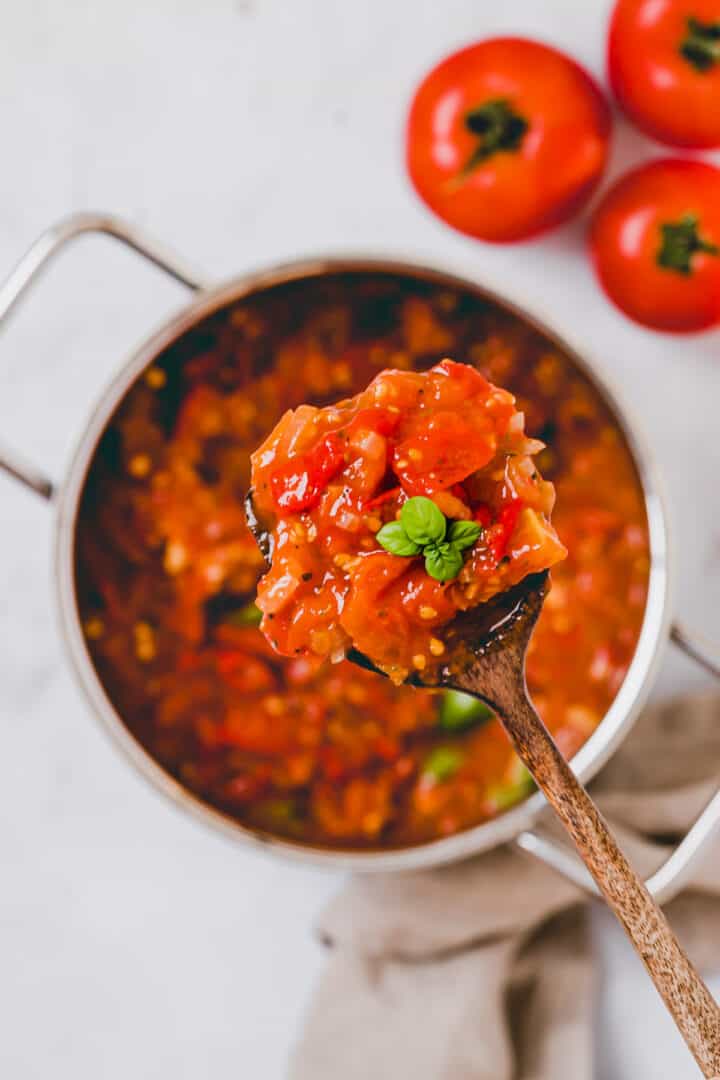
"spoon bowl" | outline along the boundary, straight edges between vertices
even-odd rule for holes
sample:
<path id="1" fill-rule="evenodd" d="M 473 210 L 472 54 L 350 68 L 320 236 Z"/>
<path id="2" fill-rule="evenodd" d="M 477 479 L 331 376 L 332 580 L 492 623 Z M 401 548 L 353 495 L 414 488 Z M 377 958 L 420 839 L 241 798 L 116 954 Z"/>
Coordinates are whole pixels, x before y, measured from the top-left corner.
<path id="1" fill-rule="evenodd" d="M 423 670 L 411 673 L 405 681 L 409 685 L 427 688 L 460 689 L 482 699 L 493 709 L 501 709 L 501 703 L 518 690 L 516 685 L 519 674 L 524 694 L 524 661 L 528 645 L 550 586 L 548 570 L 527 577 L 516 586 L 471 609 L 459 612 L 438 634 L 446 648 L 441 661 Z M 355 649 L 349 649 L 347 658 L 362 667 L 383 674 L 364 654 Z M 472 683 L 473 690 L 466 689 Z"/>

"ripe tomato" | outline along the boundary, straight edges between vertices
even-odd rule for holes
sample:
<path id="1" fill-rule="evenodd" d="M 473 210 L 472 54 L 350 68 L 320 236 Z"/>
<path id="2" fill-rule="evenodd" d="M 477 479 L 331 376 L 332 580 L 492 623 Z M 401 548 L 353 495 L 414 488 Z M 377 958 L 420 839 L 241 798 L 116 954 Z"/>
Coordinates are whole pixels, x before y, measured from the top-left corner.
<path id="1" fill-rule="evenodd" d="M 408 170 L 416 190 L 429 207 L 451 226 L 472 236 L 494 243 L 523 239 L 566 221 L 585 203 L 601 177 L 606 162 L 611 126 L 610 110 L 600 89 L 585 71 L 561 52 L 533 41 L 519 38 L 488 39 L 449 56 L 429 73 L 416 92 L 408 118 L 406 144 Z"/>
<path id="2" fill-rule="evenodd" d="M 654 329 L 682 332 L 701 330 L 720 322 L 720 168 L 693 160 L 661 159 L 637 168 L 624 176 L 608 191 L 596 210 L 591 227 L 591 245 L 597 273 L 609 297 L 631 318 Z"/>
<path id="3" fill-rule="evenodd" d="M 720 5 L 717 0 L 618 0 L 611 21 L 608 52 L 609 77 L 616 97 L 629 118 L 646 133 L 665 143 L 689 148 L 706 148 L 720 145 Z"/>

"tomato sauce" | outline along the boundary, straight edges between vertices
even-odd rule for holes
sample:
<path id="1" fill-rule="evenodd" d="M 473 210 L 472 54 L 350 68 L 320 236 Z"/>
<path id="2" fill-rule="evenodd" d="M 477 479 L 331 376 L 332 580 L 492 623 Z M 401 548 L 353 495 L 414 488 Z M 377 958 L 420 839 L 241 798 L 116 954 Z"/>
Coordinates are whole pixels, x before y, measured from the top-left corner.
<path id="1" fill-rule="evenodd" d="M 475 368 L 446 359 L 427 372 L 383 371 L 357 396 L 319 410 L 306 405 L 286 413 L 252 458 L 252 522 L 266 522 L 273 563 L 259 584 L 257 605 L 264 614 L 260 628 L 278 651 L 288 656 L 308 654 L 342 660 L 349 646 L 358 649 L 398 684 L 441 661 L 445 648 L 439 629 L 459 611 L 469 609 L 565 558 L 566 552 L 548 520 L 554 500 L 553 485 L 543 481 L 532 458 L 544 445 L 524 435 L 524 416 L 516 410 L 513 395 L 491 384 Z"/>
<path id="2" fill-rule="evenodd" d="M 527 677 L 535 702 L 564 752 L 571 757 L 599 724 L 624 680 L 642 627 L 648 583 L 648 539 L 643 497 L 628 448 L 599 395 L 551 341 L 471 291 L 390 273 L 334 274 L 281 285 L 233 304 L 204 320 L 163 353 L 128 392 L 101 440 L 86 482 L 77 527 L 76 588 L 89 653 L 111 701 L 135 737 L 164 768 L 200 798 L 248 826 L 303 843 L 344 848 L 396 847 L 426 842 L 483 822 L 526 796 L 533 788 L 493 716 L 473 699 L 399 686 L 346 662 L 331 664 L 320 655 L 278 656 L 263 638 L 254 601 L 264 562 L 245 522 L 242 499 L 250 484 L 250 456 L 287 411 L 309 401 L 320 408 L 359 391 L 384 369 L 427 370 L 448 355 L 464 357 L 488 379 L 513 391 L 530 435 L 546 444 L 533 460 L 558 493 L 552 521 L 569 553 L 553 570 L 553 586 L 531 644 Z M 332 482 L 337 462 L 333 442 L 309 460 L 303 499 Z M 364 507 L 385 522 L 398 492 L 377 488 Z M 499 505 L 476 518 L 485 531 L 501 525 Z M 278 493 L 298 488 L 277 480 Z"/>

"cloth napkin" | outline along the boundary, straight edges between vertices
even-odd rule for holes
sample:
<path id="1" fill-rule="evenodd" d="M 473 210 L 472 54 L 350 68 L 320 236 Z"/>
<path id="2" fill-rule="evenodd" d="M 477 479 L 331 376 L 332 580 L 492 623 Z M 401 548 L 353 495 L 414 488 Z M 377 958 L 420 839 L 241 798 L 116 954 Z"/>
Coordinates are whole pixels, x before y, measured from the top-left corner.
<path id="1" fill-rule="evenodd" d="M 320 918 L 318 934 L 328 949 L 328 965 L 318 984 L 289 1072 L 293 1080 L 592 1080 L 593 977 L 585 894 L 550 869 L 508 846 L 464 862 L 427 871 L 353 877 Z M 646 875 L 657 869 L 718 787 L 720 779 L 720 698 L 705 696 L 684 699 L 646 710 L 623 745 L 592 785 L 592 791 L 636 869 Z M 701 970 L 720 967 L 720 844 L 708 850 L 688 890 L 666 907 L 669 921 Z"/>

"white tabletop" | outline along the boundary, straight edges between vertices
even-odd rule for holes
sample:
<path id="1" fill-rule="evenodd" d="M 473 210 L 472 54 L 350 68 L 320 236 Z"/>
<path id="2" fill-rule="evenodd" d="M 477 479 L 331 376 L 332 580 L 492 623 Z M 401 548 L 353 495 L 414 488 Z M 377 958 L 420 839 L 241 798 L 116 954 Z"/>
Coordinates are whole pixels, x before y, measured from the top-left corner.
<path id="1" fill-rule="evenodd" d="M 452 233 L 426 214 L 410 192 L 402 167 L 401 134 L 407 98 L 423 70 L 446 51 L 493 31 L 535 34 L 571 51 L 601 76 L 606 3 L 518 0 L 501 6 L 469 0 L 368 0 L 356 4 L 327 0 L 126 0 L 122 3 L 36 1 L 6 6 L 0 45 L 0 274 L 45 226 L 74 209 L 108 209 L 145 225 L 216 278 L 309 252 L 353 249 L 416 256 L 457 268 L 530 304 L 570 335 L 589 341 L 602 368 L 616 376 L 646 428 L 664 471 L 677 524 L 682 612 L 699 626 L 720 631 L 720 541 L 718 405 L 720 334 L 684 340 L 651 335 L 625 322 L 600 296 L 582 251 L 582 221 L 534 245 L 492 250 Z M 313 917 L 339 883 L 338 875 L 294 867 L 233 847 L 183 817 L 146 787 L 95 726 L 65 664 L 50 605 L 51 513 L 41 502 L 0 477 L 0 861 L 0 1075 L 12 1080 L 51 1076 L 64 1080 L 230 1076 L 279 1080 L 322 957 L 310 934 Z M 0 434 L 58 478 L 92 405 L 128 350 L 183 299 L 183 291 L 105 240 L 82 240 L 48 275 L 0 340 Z M 697 1075 L 624 944 L 602 915 L 598 922 L 598 958 L 613 987 L 600 1010 L 600 1078 Z M 676 656 L 668 658 L 657 694 L 703 681 L 698 671 Z M 620 125 L 613 170 L 655 150 Z"/>

